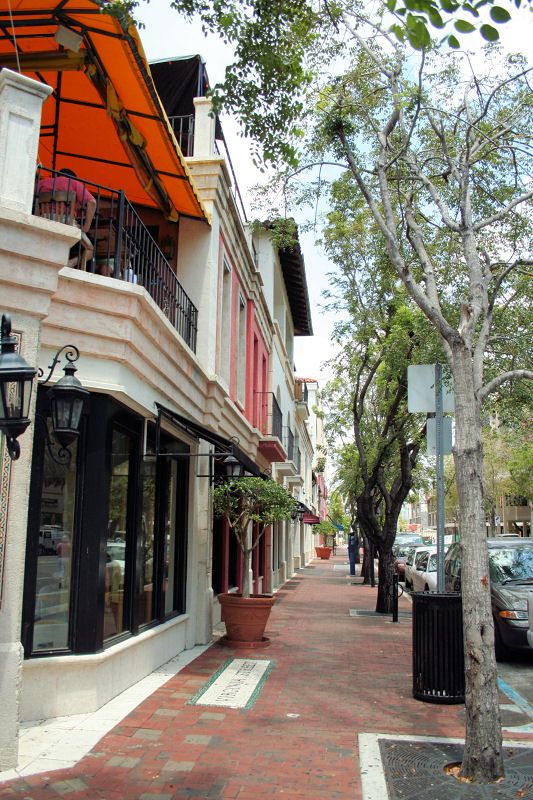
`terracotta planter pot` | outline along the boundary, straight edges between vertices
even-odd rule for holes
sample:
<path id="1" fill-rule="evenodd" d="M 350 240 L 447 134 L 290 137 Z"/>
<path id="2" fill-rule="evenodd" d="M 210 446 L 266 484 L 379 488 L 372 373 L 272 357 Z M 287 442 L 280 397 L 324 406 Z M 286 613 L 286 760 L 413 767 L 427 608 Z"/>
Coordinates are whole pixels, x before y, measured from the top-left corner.
<path id="1" fill-rule="evenodd" d="M 324 546 L 316 546 L 315 548 L 316 556 L 321 559 L 325 560 L 329 559 L 331 554 L 332 548 Z"/>
<path id="2" fill-rule="evenodd" d="M 265 641 L 264 633 L 271 609 L 275 601 L 274 597 L 270 595 L 253 595 L 249 598 L 244 598 L 238 593 L 220 593 L 218 598 L 222 611 L 222 619 L 226 625 L 227 640 L 238 643 L 256 643 Z"/>

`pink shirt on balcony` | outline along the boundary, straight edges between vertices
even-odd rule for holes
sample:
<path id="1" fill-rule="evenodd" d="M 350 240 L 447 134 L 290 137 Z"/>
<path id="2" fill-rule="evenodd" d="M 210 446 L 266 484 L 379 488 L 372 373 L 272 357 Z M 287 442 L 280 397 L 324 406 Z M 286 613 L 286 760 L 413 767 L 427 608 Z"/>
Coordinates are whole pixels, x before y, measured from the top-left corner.
<path id="1" fill-rule="evenodd" d="M 84 184 L 75 178 L 64 175 L 55 176 L 42 178 L 39 182 L 37 189 L 38 193 L 52 191 L 56 190 L 61 191 L 73 191 L 76 193 L 77 205 L 77 210 L 91 201 L 96 202 L 91 193 L 85 188 Z"/>

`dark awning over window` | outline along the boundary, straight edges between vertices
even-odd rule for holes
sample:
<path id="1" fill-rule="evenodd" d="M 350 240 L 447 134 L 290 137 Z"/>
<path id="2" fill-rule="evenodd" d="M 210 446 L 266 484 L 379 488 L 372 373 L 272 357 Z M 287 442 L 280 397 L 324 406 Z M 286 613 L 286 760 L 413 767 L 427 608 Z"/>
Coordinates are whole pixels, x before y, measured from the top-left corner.
<path id="1" fill-rule="evenodd" d="M 236 442 L 221 436 L 203 425 L 173 411 L 158 403 L 156 403 L 158 411 L 159 421 L 162 416 L 169 420 L 185 433 L 194 438 L 201 439 L 210 443 L 215 447 L 215 451 L 221 455 L 232 455 L 243 465 L 245 471 L 255 476 L 260 476 L 260 469 L 250 457 L 240 448 Z"/>

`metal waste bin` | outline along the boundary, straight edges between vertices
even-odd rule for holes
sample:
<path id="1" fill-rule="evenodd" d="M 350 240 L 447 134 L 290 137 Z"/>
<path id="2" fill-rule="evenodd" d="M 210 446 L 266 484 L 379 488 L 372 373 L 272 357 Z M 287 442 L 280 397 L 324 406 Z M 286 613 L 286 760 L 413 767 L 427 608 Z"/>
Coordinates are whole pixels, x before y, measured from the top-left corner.
<path id="1" fill-rule="evenodd" d="M 462 615 L 462 599 L 460 593 L 439 593 L 420 592 L 412 594 L 413 610 L 413 698 L 430 703 L 450 704 L 464 703 L 465 690 Z"/>

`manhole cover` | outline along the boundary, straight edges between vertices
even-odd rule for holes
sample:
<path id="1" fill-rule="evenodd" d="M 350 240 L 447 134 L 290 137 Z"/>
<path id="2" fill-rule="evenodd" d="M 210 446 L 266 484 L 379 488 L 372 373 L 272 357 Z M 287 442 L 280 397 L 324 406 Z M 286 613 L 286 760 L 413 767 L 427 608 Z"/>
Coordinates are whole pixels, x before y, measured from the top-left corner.
<path id="1" fill-rule="evenodd" d="M 499 783 L 487 785 L 464 784 L 444 772 L 444 767 L 448 764 L 461 761 L 463 753 L 463 745 L 431 742 L 422 742 L 388 739 L 380 739 L 379 744 L 384 772 L 390 800 L 482 800 L 533 800 L 533 749 L 524 747 L 504 747 L 505 779 Z"/>

